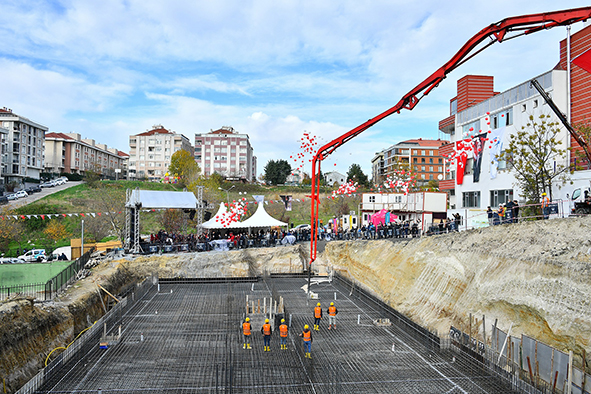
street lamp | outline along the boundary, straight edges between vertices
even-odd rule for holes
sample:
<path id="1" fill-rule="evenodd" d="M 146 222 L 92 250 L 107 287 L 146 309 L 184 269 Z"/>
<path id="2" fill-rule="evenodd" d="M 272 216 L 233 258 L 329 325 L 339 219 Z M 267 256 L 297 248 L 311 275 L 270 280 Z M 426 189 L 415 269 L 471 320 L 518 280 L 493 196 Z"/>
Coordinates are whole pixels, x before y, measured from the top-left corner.
<path id="1" fill-rule="evenodd" d="M 235 185 L 233 185 L 228 189 L 224 189 L 220 187 L 218 187 L 218 189 L 226 192 L 227 194 L 227 202 L 229 206 L 229 191 L 235 187 Z"/>

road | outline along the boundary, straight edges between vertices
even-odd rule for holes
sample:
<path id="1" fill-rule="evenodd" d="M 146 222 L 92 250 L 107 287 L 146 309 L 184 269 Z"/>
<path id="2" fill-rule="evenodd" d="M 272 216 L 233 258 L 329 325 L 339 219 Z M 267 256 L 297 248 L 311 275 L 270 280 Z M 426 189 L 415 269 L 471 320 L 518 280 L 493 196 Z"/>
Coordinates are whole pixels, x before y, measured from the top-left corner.
<path id="1" fill-rule="evenodd" d="M 13 209 L 18 208 L 31 203 L 40 199 L 46 196 L 65 189 L 78 185 L 82 183 L 82 181 L 70 181 L 64 184 L 49 188 L 42 188 L 42 192 L 32 194 L 27 197 L 16 200 L 9 201 L 7 205 L 4 205 L 9 209 Z"/>

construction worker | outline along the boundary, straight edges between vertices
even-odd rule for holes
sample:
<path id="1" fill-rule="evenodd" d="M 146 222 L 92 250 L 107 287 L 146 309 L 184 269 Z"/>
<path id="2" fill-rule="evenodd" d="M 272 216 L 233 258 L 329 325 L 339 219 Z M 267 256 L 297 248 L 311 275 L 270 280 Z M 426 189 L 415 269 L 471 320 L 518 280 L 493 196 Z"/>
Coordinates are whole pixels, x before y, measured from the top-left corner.
<path id="1" fill-rule="evenodd" d="M 305 325 L 303 331 L 299 336 L 303 338 L 304 347 L 305 353 L 305 358 L 312 358 L 311 355 L 311 344 L 313 340 L 311 330 L 310 330 L 308 325 Z"/>
<path id="2" fill-rule="evenodd" d="M 269 323 L 269 319 L 265 319 L 265 325 L 264 323 L 261 329 L 261 332 L 264 338 L 264 351 L 270 351 L 270 340 L 272 333 L 272 329 L 270 324 Z"/>
<path id="3" fill-rule="evenodd" d="M 336 316 L 338 313 L 338 311 L 336 307 L 333 302 L 331 302 L 329 307 L 327 310 L 327 312 L 329 316 L 329 325 L 328 329 L 330 330 L 332 326 L 332 328 L 336 329 Z"/>
<path id="4" fill-rule="evenodd" d="M 280 338 L 281 344 L 281 349 L 286 351 L 287 347 L 288 327 L 285 323 L 285 319 L 281 319 L 281 324 L 279 327 Z"/>
<path id="5" fill-rule="evenodd" d="M 245 320 L 242 324 L 242 329 L 244 337 L 244 342 L 243 349 L 252 349 L 251 346 L 250 342 L 251 328 L 250 320 L 247 316 Z"/>
<path id="6" fill-rule="evenodd" d="M 541 204 L 543 215 L 543 219 L 548 219 L 549 217 L 549 208 L 550 200 L 545 192 L 543 192 L 541 196 Z"/>
<path id="7" fill-rule="evenodd" d="M 320 321 L 322 318 L 322 314 L 321 303 L 317 303 L 317 305 L 314 309 L 314 330 L 319 331 L 319 325 Z"/>

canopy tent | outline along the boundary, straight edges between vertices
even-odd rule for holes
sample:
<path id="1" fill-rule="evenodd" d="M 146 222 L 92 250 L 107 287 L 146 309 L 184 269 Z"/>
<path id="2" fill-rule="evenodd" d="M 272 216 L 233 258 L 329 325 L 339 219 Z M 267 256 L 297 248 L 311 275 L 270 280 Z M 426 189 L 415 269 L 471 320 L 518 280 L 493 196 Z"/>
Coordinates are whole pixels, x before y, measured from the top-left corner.
<path id="1" fill-rule="evenodd" d="M 398 216 L 390 213 L 387 209 L 382 209 L 382 210 L 372 215 L 370 220 L 373 225 L 376 226 L 381 223 L 383 224 L 387 224 L 394 221 L 399 218 L 398 217 Z"/>
<path id="2" fill-rule="evenodd" d="M 220 220 L 226 212 L 227 210 L 225 205 L 222 201 L 218 210 L 216 214 L 208 221 L 204 223 L 203 223 L 202 227 L 206 229 L 219 229 L 230 228 L 228 227 L 224 227 L 222 224 L 221 220 Z"/>
<path id="3" fill-rule="evenodd" d="M 194 194 L 190 192 L 160 191 L 155 191 L 134 189 L 131 192 L 126 202 L 126 207 L 134 208 L 139 205 L 141 208 L 156 209 L 168 208 L 181 209 L 197 209 L 198 201 Z"/>
<path id="4" fill-rule="evenodd" d="M 264 204 L 261 200 L 258 205 L 257 209 L 253 215 L 249 218 L 243 222 L 233 224 L 232 228 L 248 228 L 271 227 L 277 227 L 288 226 L 288 223 L 283 222 L 276 219 L 269 215 L 264 208 Z"/>

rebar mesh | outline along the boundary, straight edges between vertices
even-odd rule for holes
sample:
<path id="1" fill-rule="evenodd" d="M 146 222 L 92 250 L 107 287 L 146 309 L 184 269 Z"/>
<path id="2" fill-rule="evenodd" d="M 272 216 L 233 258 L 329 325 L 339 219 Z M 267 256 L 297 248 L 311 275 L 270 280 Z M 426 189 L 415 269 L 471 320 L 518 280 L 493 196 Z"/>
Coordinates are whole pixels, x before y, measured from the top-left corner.
<path id="1" fill-rule="evenodd" d="M 91 338 L 86 346 L 86 357 L 62 364 L 36 393 L 79 393 L 86 392 L 123 393 L 358 393 L 511 393 L 510 387 L 469 357 L 440 348 L 438 341 L 428 335 L 422 340 L 407 323 L 401 323 L 385 308 L 361 293 L 350 295 L 351 286 L 339 281 L 314 285 L 313 291 L 319 295 L 319 300 L 308 300 L 301 287 L 308 282 L 303 278 L 270 277 L 258 282 L 175 283 L 161 283 L 158 292 L 150 293 L 121 317 L 123 331 L 120 342 L 105 349 L 99 349 L 98 338 Z M 244 303 L 247 295 L 252 299 L 283 297 L 291 326 L 287 350 L 280 349 L 278 332 L 273 333 L 270 352 L 264 352 L 260 326 L 253 325 L 252 350 L 244 349 L 240 326 L 244 313 Z M 326 318 L 321 322 L 320 332 L 313 332 L 312 360 L 305 358 L 301 338 L 297 337 L 306 323 L 313 327 L 312 311 L 316 302 L 321 302 L 324 312 L 332 300 L 339 309 L 336 330 L 328 330 Z M 389 317 L 394 324 L 390 326 L 375 326 L 372 320 Z"/>

